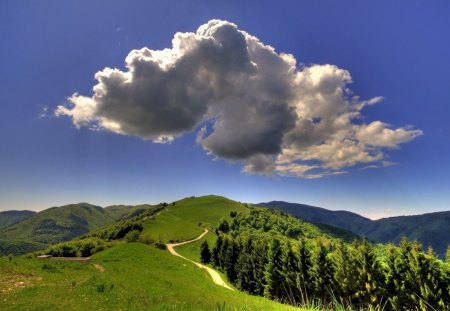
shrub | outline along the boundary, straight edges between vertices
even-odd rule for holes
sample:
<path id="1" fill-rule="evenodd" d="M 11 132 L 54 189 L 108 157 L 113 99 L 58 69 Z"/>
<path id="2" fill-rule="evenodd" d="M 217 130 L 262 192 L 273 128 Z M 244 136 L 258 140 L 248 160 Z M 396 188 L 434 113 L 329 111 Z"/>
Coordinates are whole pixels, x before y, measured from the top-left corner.
<path id="1" fill-rule="evenodd" d="M 134 231 L 130 231 L 125 237 L 125 240 L 128 242 L 134 242 L 138 241 L 140 233 L 140 231 L 136 230 L 132 230 Z"/>

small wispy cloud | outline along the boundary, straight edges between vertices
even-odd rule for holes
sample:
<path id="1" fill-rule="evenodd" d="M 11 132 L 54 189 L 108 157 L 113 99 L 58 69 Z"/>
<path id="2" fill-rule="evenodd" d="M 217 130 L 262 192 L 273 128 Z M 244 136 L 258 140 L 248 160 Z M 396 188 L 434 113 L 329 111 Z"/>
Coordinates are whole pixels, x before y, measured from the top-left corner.
<path id="1" fill-rule="evenodd" d="M 50 111 L 49 110 L 49 106 L 45 105 L 39 107 L 40 110 L 38 114 L 38 118 L 44 118 L 48 116 Z"/>
<path id="2" fill-rule="evenodd" d="M 348 87 L 353 81 L 349 72 L 332 64 L 300 66 L 292 54 L 279 53 L 272 47 L 227 21 L 212 20 L 198 28 L 197 33 L 176 33 L 172 41 L 172 47 L 162 50 L 154 50 L 147 48 L 131 51 L 125 60 L 126 70 L 106 68 L 96 73 L 92 96 L 86 96 L 75 93 L 68 98 L 68 103 L 57 107 L 56 116 L 69 116 L 77 127 L 84 126 L 113 132 L 118 134 L 135 136 L 158 143 L 169 143 L 178 137 L 197 128 L 201 128 L 196 140 L 210 155 L 233 162 L 242 161 L 244 165 L 243 171 L 250 173 L 315 178 L 346 173 L 345 168 L 357 165 L 365 165 L 365 169 L 391 165 L 385 153 L 423 134 L 421 130 L 405 127 L 394 128 L 381 120 L 362 124 L 363 116 L 362 111 L 365 107 L 375 105 L 382 101 L 382 96 L 364 100 L 353 94 Z"/>

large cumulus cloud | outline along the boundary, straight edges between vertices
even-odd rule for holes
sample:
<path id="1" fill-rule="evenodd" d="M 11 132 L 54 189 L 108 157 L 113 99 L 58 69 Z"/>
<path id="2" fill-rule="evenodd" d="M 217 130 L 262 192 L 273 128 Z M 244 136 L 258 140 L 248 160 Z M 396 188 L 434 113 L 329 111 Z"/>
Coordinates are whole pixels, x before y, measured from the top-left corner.
<path id="1" fill-rule="evenodd" d="M 98 82 L 93 88 L 93 96 L 85 96 L 75 93 L 68 98 L 68 104 L 57 107 L 55 114 L 69 116 L 77 127 L 84 126 L 125 135 L 130 135 L 160 143 L 169 142 L 184 133 L 198 129 L 197 141 L 207 152 L 216 157 L 232 161 L 244 161 L 244 171 L 251 173 L 274 174 L 315 178 L 329 175 L 343 174 L 345 168 L 354 165 L 381 162 L 386 158 L 385 150 L 394 148 L 419 136 L 423 132 L 406 127 L 393 129 L 381 120 L 366 124 L 361 122 L 361 110 L 366 106 L 378 103 L 382 98 L 363 100 L 353 95 L 347 87 L 351 80 L 350 73 L 333 65 L 313 65 L 299 68 L 293 55 L 277 52 L 246 32 L 239 30 L 236 25 L 225 21 L 213 20 L 198 28 L 197 33 L 176 33 L 172 41 L 172 49 L 154 50 L 146 48 L 131 51 L 125 60 L 126 70 L 106 68 L 96 74 L 95 78 Z"/>

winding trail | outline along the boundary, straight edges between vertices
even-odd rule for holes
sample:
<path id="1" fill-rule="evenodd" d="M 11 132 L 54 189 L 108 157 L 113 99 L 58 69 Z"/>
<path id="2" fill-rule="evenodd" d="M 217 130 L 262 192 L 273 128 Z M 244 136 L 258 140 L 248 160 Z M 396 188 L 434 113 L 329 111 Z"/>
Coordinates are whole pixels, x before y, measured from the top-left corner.
<path id="1" fill-rule="evenodd" d="M 206 228 L 205 231 L 198 237 L 192 240 L 187 241 L 179 243 L 176 243 L 166 244 L 167 248 L 172 255 L 180 257 L 184 259 L 193 263 L 199 267 L 206 270 L 209 273 L 213 280 L 216 285 L 222 286 L 230 290 L 234 290 L 224 282 L 218 272 L 211 268 L 191 260 L 181 255 L 175 251 L 174 247 L 190 243 L 197 241 L 201 239 L 209 232 Z"/>

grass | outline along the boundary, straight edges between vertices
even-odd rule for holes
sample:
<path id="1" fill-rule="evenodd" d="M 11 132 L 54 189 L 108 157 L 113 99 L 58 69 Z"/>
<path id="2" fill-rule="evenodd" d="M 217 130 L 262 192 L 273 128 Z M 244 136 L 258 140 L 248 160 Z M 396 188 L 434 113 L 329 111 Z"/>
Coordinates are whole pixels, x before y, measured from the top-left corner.
<path id="1" fill-rule="evenodd" d="M 183 241 L 192 239 L 198 236 L 204 231 L 203 227 L 216 226 L 221 218 L 231 220 L 229 215 L 231 211 L 243 212 L 246 213 L 249 211 L 243 204 L 218 196 L 203 196 L 205 197 L 183 199 L 168 207 L 153 219 L 149 219 L 144 226 L 143 235 L 157 241 L 162 241 L 166 243 L 172 240 L 177 241 Z"/>
<path id="2" fill-rule="evenodd" d="M 232 292 L 213 283 L 205 271 L 182 259 L 171 255 L 166 251 L 138 243 L 123 243 L 92 256 L 92 264 L 85 264 L 34 259 L 26 259 L 22 257 L 4 258 L 0 259 L 0 300 L 3 308 L 11 310 L 180 310 L 294 310 L 294 308 L 259 297 L 250 296 L 236 291 Z M 102 272 L 95 268 L 93 264 L 102 266 L 106 271 Z"/>

